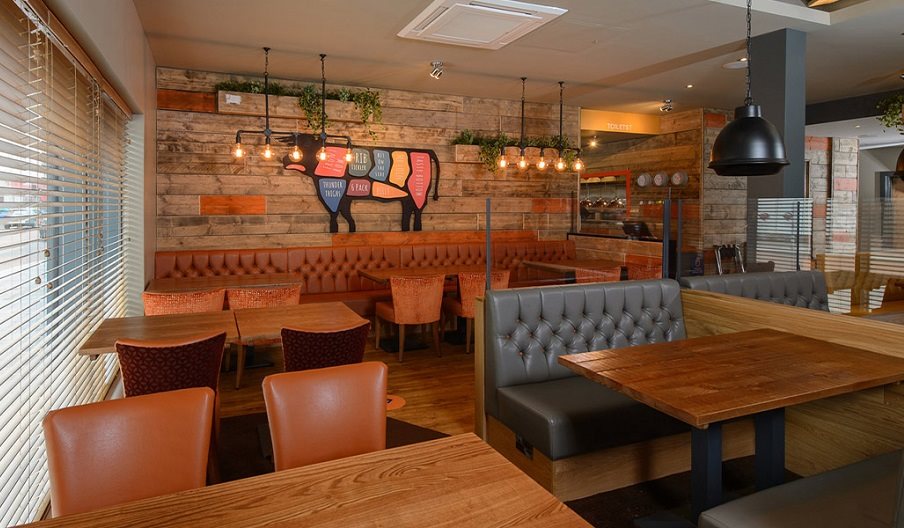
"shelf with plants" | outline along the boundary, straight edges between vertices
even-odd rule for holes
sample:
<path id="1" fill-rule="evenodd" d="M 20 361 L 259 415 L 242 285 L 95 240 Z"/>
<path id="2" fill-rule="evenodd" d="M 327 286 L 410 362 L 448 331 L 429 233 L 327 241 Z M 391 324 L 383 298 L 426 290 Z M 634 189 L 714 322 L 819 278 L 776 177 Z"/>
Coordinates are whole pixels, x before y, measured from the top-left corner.
<path id="1" fill-rule="evenodd" d="M 456 162 L 482 163 L 489 171 L 494 172 L 498 171 L 497 160 L 503 148 L 510 167 L 514 167 L 520 155 L 519 140 L 502 132 L 494 134 L 484 134 L 465 129 L 458 133 L 450 143 L 455 146 Z M 552 170 L 552 164 L 558 156 L 558 147 L 572 148 L 570 139 L 566 137 L 560 141 L 559 136 L 541 136 L 539 137 L 525 137 L 525 156 L 530 163 L 534 165 L 542 153 L 551 167 L 547 170 Z M 570 165 L 576 156 L 576 152 L 572 150 L 566 150 L 564 155 L 566 163 Z"/>

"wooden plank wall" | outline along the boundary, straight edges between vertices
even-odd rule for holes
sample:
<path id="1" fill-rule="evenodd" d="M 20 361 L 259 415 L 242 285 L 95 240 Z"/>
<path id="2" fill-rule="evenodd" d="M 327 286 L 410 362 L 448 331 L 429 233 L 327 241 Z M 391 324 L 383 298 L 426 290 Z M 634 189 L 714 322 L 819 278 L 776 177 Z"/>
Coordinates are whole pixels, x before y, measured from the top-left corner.
<path id="1" fill-rule="evenodd" d="M 656 236 L 660 236 L 662 221 L 662 201 L 668 197 L 670 190 L 672 199 L 685 199 L 683 231 L 686 243 L 696 248 L 701 245 L 702 239 L 699 202 L 701 194 L 702 149 L 703 141 L 703 110 L 696 110 L 666 114 L 661 117 L 661 134 L 647 138 L 631 139 L 601 144 L 598 148 L 584 150 L 584 157 L 590 171 L 609 171 L 630 170 L 632 175 L 630 181 L 631 211 L 632 219 L 644 220 Z M 638 175 L 645 172 L 654 175 L 659 172 L 664 172 L 669 176 L 678 171 L 685 171 L 688 176 L 688 184 L 680 186 L 671 185 L 638 187 L 635 182 Z"/>
<path id="2" fill-rule="evenodd" d="M 241 109 L 229 108 L 220 113 L 214 85 L 222 80 L 250 78 L 218 73 L 159 68 L 157 74 L 158 99 L 157 124 L 157 249 L 162 250 L 197 248 L 235 248 L 331 245 L 333 236 L 328 233 L 328 216 L 318 200 L 311 179 L 293 171 L 284 171 L 279 161 L 266 162 L 256 155 L 235 161 L 231 155 L 236 129 L 263 129 L 263 96 L 243 93 Z M 350 103 L 327 101 L 327 112 L 331 122 L 328 133 L 351 136 L 355 145 L 435 149 L 441 165 L 439 201 L 430 200 L 423 214 L 424 231 L 468 231 L 485 229 L 485 197 L 493 198 L 492 227 L 499 230 L 532 231 L 540 238 L 562 239 L 571 226 L 573 196 L 576 191 L 576 174 L 530 169 L 522 173 L 513 168 L 501 173 L 490 172 L 472 156 L 458 156 L 449 141 L 464 128 L 491 134 L 501 130 L 516 138 L 520 129 L 520 101 L 478 98 L 380 89 L 384 124 L 371 126 L 377 139 L 369 137 Z M 352 207 L 359 233 L 400 231 L 401 204 L 358 201 Z M 554 135 L 558 133 L 558 104 L 527 103 L 525 123 L 528 135 Z M 310 131 L 293 97 L 270 98 L 272 129 Z M 576 145 L 579 135 L 579 107 L 565 107 L 565 131 Z M 340 218 L 340 232 L 348 231 L 345 222 Z M 280 81 L 284 86 L 308 82 Z M 202 202 L 219 206 L 202 208 Z"/>

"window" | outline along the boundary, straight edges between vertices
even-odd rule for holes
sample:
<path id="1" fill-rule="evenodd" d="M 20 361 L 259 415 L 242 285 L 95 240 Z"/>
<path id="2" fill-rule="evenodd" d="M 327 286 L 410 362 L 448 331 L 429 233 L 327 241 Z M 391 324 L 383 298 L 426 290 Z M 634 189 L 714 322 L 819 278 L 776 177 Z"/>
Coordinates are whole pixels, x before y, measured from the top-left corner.
<path id="1" fill-rule="evenodd" d="M 125 232 L 130 232 L 130 217 L 124 214 L 124 205 L 134 185 L 127 185 L 127 117 L 113 105 L 97 84 L 58 46 L 46 30 L 11 0 L 0 0 L 0 201 L 0 413 L 0 526 L 32 521 L 43 509 L 48 491 L 47 468 L 41 421 L 48 410 L 95 401 L 103 397 L 118 368 L 112 356 L 92 361 L 76 351 L 103 318 L 125 315 L 126 285 L 124 268 Z"/>

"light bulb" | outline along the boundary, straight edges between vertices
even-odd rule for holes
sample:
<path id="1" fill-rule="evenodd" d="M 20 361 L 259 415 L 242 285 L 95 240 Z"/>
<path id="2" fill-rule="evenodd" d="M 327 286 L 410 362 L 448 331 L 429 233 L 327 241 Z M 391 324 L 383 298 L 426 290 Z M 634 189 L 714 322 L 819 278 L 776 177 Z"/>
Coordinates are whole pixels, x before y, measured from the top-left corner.
<path id="1" fill-rule="evenodd" d="M 269 144 L 266 144 L 264 149 L 262 153 L 262 156 L 266 159 L 271 159 L 273 155 L 273 153 Z"/>
<path id="2" fill-rule="evenodd" d="M 556 170 L 561 171 L 565 169 L 566 165 L 563 159 L 559 158 L 556 162 L 555 166 Z"/>
<path id="3" fill-rule="evenodd" d="M 317 156 L 318 160 L 322 161 L 326 161 L 327 157 L 327 152 L 324 146 L 318 152 Z"/>
<path id="4" fill-rule="evenodd" d="M 541 170 L 545 170 L 547 166 L 545 159 L 541 156 L 537 164 L 537 169 Z"/>
<path id="5" fill-rule="evenodd" d="M 235 150 L 234 148 L 233 154 L 235 158 L 242 158 L 244 154 L 244 151 L 242 147 L 241 143 L 236 143 Z"/>
<path id="6" fill-rule="evenodd" d="M 518 168 L 522 170 L 526 169 L 528 167 L 528 163 L 525 157 L 526 156 L 521 155 L 519 160 L 518 163 Z"/>
<path id="7" fill-rule="evenodd" d="M 297 162 L 301 160 L 303 156 L 302 152 L 301 151 L 297 145 L 293 148 L 293 149 L 290 154 L 290 158 L 294 161 Z"/>
<path id="8" fill-rule="evenodd" d="M 345 154 L 345 160 L 347 163 L 351 163 L 353 158 L 352 155 L 352 150 L 349 148 L 348 148 Z"/>
<path id="9" fill-rule="evenodd" d="M 584 167 L 584 165 L 581 159 L 579 158 L 578 158 L 574 161 L 573 166 L 573 170 L 576 171 L 582 171 Z"/>
<path id="10" fill-rule="evenodd" d="M 498 167 L 503 169 L 507 167 L 507 161 L 505 157 L 504 156 L 500 156 L 498 160 Z"/>

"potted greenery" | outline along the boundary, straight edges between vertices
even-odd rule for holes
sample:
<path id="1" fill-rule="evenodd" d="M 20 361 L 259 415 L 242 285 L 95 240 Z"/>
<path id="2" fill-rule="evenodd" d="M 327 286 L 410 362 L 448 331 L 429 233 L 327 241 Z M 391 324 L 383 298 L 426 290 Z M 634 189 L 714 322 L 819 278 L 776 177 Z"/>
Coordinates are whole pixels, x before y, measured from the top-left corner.
<path id="1" fill-rule="evenodd" d="M 904 91 L 895 95 L 890 96 L 883 99 L 877 104 L 877 108 L 881 114 L 877 118 L 885 128 L 895 128 L 904 135 Z"/>
<path id="2" fill-rule="evenodd" d="M 497 161 L 502 148 L 520 146 L 517 138 L 511 138 L 502 131 L 492 135 L 486 135 L 466 129 L 460 132 L 451 141 L 451 145 L 474 145 L 479 147 L 478 159 L 489 170 L 495 173 L 498 169 Z M 543 149 L 557 149 L 561 146 L 567 149 L 571 149 L 570 139 L 566 137 L 560 139 L 558 136 L 524 137 L 525 147 L 535 147 Z M 564 157 L 566 163 L 571 164 L 576 156 L 576 152 L 572 150 L 565 150 Z"/>

